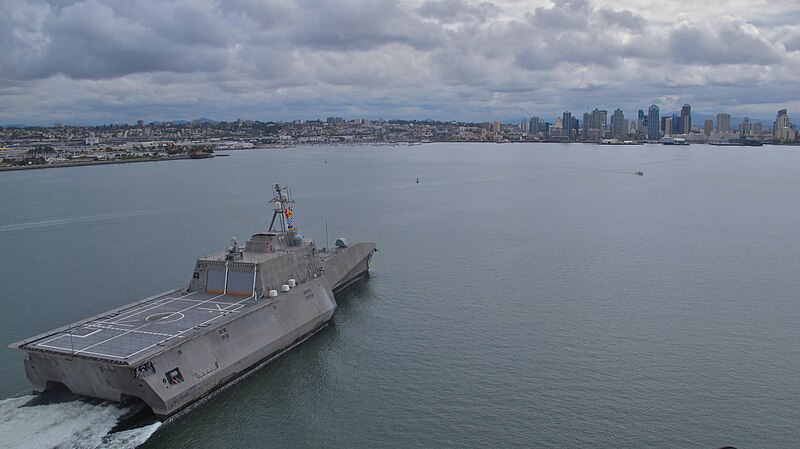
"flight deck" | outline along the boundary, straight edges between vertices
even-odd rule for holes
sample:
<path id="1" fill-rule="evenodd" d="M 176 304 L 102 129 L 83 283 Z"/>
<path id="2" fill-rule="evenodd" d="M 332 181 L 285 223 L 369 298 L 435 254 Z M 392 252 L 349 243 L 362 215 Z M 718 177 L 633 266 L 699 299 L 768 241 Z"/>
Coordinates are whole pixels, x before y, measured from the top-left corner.
<path id="1" fill-rule="evenodd" d="M 257 302 L 253 296 L 245 297 L 238 295 L 215 294 L 203 292 L 192 292 L 182 295 L 180 291 L 175 291 L 80 323 L 74 326 L 39 337 L 24 344 L 24 349 L 46 351 L 107 360 L 116 363 L 129 364 L 160 348 L 200 333 L 226 316 L 239 313 L 244 308 Z"/>

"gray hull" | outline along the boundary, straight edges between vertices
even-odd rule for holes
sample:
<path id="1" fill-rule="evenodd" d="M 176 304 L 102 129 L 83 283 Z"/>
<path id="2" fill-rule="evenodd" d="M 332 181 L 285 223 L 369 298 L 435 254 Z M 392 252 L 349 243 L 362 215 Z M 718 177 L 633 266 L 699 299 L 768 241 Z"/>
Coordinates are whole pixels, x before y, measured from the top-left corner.
<path id="1" fill-rule="evenodd" d="M 321 254 L 318 267 L 309 265 L 308 274 L 295 287 L 276 296 L 257 295 L 258 285 L 273 282 L 276 276 L 288 277 L 290 272 L 305 269 L 304 252 L 292 256 L 297 262 L 296 266 L 283 264 L 281 268 L 255 264 L 249 272 L 254 273 L 253 297 L 241 299 L 225 292 L 215 296 L 209 292 L 171 292 L 117 309 L 68 326 L 69 334 L 63 328 L 13 344 L 27 352 L 25 371 L 35 391 L 41 392 L 61 383 L 77 394 L 115 401 L 123 401 L 130 397 L 141 398 L 160 418 L 172 415 L 319 330 L 331 319 L 337 306 L 334 294 L 367 274 L 375 244 L 357 244 L 330 254 Z M 154 343 L 115 357 L 110 348 L 129 338 L 155 338 Z M 191 313 L 204 317 L 219 315 L 218 319 L 189 322 L 190 328 L 176 333 L 167 333 L 154 325 L 165 327 L 179 314 L 184 321 L 193 319 Z M 140 334 L 131 336 L 132 329 L 92 343 L 88 340 L 111 328 L 120 328 L 126 324 Z M 138 314 L 143 309 L 141 325 L 118 319 Z M 174 306 L 179 303 L 189 305 L 159 315 L 157 307 Z M 195 277 L 200 282 L 206 274 L 196 272 Z M 75 349 L 74 344 L 79 338 L 82 349 Z M 197 267 L 207 264 L 209 260 L 200 260 Z M 171 335 L 161 340 L 155 334 Z M 73 349 L 66 351 L 68 339 Z M 316 250 L 307 253 L 316 255 Z"/>

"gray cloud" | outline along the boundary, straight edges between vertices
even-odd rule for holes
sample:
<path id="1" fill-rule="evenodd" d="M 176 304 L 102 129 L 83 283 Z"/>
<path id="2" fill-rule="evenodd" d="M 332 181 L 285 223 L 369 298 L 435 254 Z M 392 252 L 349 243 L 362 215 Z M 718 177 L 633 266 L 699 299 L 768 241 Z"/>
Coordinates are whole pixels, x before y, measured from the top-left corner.
<path id="1" fill-rule="evenodd" d="M 454 118 L 482 120 L 598 107 L 638 109 L 654 100 L 666 111 L 687 102 L 710 108 L 771 108 L 783 91 L 785 107 L 800 109 L 800 100 L 785 95 L 800 88 L 800 26 L 778 15 L 760 15 L 757 23 L 696 4 L 661 11 L 646 1 L 560 0 L 546 6 L 526 0 L 321 0 L 197 0 L 180 2 L 105 0 L 3 0 L 0 4 L 0 124 L 37 119 L 45 121 L 167 119 L 198 117 L 312 118 L 322 114 Z M 747 10 L 739 3 L 729 10 Z M 758 0 L 763 8 L 773 0 Z"/>
<path id="2" fill-rule="evenodd" d="M 610 26 L 622 28 L 626 29 L 632 32 L 640 33 L 644 30 L 647 24 L 646 19 L 627 10 L 617 11 L 603 7 L 598 10 L 598 13 L 605 23 Z"/>
<path id="3" fill-rule="evenodd" d="M 385 45 L 398 43 L 421 49 L 434 47 L 440 38 L 438 28 L 420 21 L 394 0 L 354 0 L 350 2 L 320 2 L 310 1 L 302 4 L 302 16 L 289 36 L 291 41 L 299 45 L 328 50 L 358 51 L 369 50 Z"/>
<path id="4" fill-rule="evenodd" d="M 495 17 L 499 13 L 499 8 L 491 2 L 482 2 L 474 6 L 469 4 L 462 0 L 426 0 L 416 11 L 423 17 L 431 19 L 435 19 L 443 23 L 478 22 L 484 22 L 490 18 Z"/>
<path id="5" fill-rule="evenodd" d="M 536 8 L 534 14 L 529 17 L 532 23 L 539 28 L 557 29 L 562 31 L 585 30 L 588 26 L 588 15 L 591 11 L 591 7 L 588 0 L 557 0 L 553 6 L 549 8 L 541 7 Z"/>
<path id="6" fill-rule="evenodd" d="M 679 25 L 671 33 L 669 40 L 670 54 L 675 61 L 690 64 L 769 64 L 778 62 L 781 57 L 781 49 L 777 46 L 759 34 L 757 29 L 753 26 L 742 22 L 718 22 L 714 24 L 706 23 L 701 24 L 685 23 Z"/>

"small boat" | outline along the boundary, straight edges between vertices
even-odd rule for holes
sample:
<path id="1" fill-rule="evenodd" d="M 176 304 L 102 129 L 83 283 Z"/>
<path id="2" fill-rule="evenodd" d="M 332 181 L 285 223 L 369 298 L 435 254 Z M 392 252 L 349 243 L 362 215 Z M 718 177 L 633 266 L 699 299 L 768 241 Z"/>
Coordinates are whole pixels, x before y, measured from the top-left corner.
<path id="1" fill-rule="evenodd" d="M 636 170 L 635 175 L 639 176 L 643 176 L 643 171 L 637 171 Z"/>

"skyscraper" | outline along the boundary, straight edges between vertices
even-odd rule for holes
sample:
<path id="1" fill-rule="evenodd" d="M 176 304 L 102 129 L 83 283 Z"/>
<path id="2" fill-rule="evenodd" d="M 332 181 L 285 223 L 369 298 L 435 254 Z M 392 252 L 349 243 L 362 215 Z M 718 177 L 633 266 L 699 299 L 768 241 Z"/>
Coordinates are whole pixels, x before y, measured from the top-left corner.
<path id="1" fill-rule="evenodd" d="M 623 112 L 621 109 L 617 108 L 614 112 L 611 119 L 611 125 L 612 137 L 619 139 L 621 139 L 625 137 L 627 133 L 626 124 Z"/>
<path id="2" fill-rule="evenodd" d="M 717 113 L 717 132 L 730 132 L 730 122 L 731 116 L 727 113 Z"/>
<path id="3" fill-rule="evenodd" d="M 597 130 L 601 136 L 607 127 L 607 111 L 595 108 L 591 114 L 591 122 L 589 128 Z"/>
<path id="4" fill-rule="evenodd" d="M 750 134 L 750 121 L 749 117 L 744 117 L 744 118 L 740 123 L 739 128 L 741 135 L 745 136 Z"/>
<path id="5" fill-rule="evenodd" d="M 647 136 L 648 140 L 657 140 L 660 138 L 659 127 L 659 108 L 655 105 L 651 105 L 648 110 L 647 123 Z"/>
<path id="6" fill-rule="evenodd" d="M 789 120 L 787 109 L 778 110 L 777 118 L 773 125 L 773 138 L 775 139 L 784 141 L 789 140 L 794 140 L 795 136 L 795 132 L 793 124 Z"/>
<path id="7" fill-rule="evenodd" d="M 713 120 L 707 118 L 704 122 L 704 133 L 706 137 L 710 136 L 713 130 Z"/>
<path id="8" fill-rule="evenodd" d="M 680 124 L 679 134 L 690 134 L 692 126 L 691 115 L 691 106 L 685 103 L 681 109 Z"/>
<path id="9" fill-rule="evenodd" d="M 563 135 L 568 141 L 572 140 L 573 132 L 572 133 L 573 125 L 573 121 L 572 116 L 570 111 L 565 111 L 562 115 L 562 125 Z"/>
<path id="10" fill-rule="evenodd" d="M 674 115 L 670 117 L 664 117 L 663 120 L 663 126 L 662 126 L 664 133 L 665 136 L 672 136 L 674 127 L 673 122 L 675 116 Z"/>
<path id="11" fill-rule="evenodd" d="M 636 133 L 641 135 L 645 134 L 646 128 L 647 118 L 643 110 L 638 110 L 637 116 L 637 120 L 635 124 L 635 129 Z"/>
<path id="12" fill-rule="evenodd" d="M 588 140 L 591 120 L 591 114 L 587 112 L 586 111 L 583 115 L 582 130 L 582 136 L 584 140 Z"/>
<path id="13" fill-rule="evenodd" d="M 540 130 L 540 119 L 535 116 L 530 119 L 529 129 L 531 134 L 536 135 Z"/>

